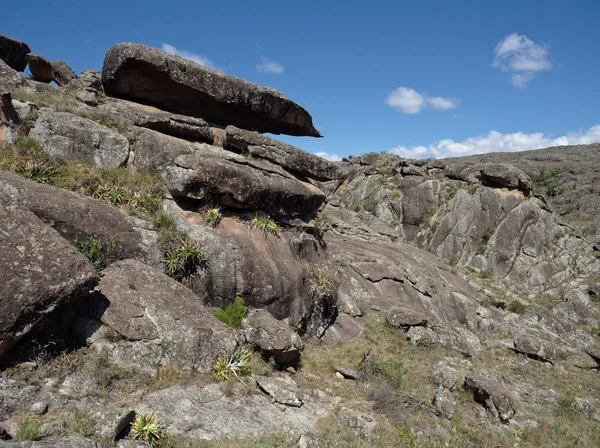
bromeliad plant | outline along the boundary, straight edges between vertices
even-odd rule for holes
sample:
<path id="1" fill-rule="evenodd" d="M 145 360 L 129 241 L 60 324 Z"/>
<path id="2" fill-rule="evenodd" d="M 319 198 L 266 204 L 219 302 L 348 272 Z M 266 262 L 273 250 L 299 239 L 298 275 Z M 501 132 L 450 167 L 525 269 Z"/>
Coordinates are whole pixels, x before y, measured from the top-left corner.
<path id="1" fill-rule="evenodd" d="M 154 411 L 148 414 L 138 414 L 135 419 L 131 424 L 131 429 L 134 440 L 140 439 L 151 448 L 158 447 L 162 439 L 164 439 L 166 435 L 165 431 L 162 429 L 161 424 L 155 417 Z"/>
<path id="2" fill-rule="evenodd" d="M 222 381 L 228 381 L 231 377 L 232 373 L 243 385 L 243 382 L 239 375 L 241 375 L 249 373 L 250 367 L 250 360 L 253 352 L 251 348 L 243 346 L 236 348 L 229 356 L 220 355 L 213 366 L 215 379 Z"/>

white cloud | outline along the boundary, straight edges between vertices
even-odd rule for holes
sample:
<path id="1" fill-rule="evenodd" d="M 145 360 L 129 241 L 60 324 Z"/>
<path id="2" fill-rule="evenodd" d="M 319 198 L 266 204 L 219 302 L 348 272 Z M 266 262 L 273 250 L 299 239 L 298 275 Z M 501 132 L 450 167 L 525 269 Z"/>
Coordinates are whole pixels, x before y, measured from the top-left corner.
<path id="1" fill-rule="evenodd" d="M 262 64 L 256 64 L 256 69 L 261 72 L 268 73 L 276 74 L 280 74 L 284 72 L 284 67 L 279 63 L 277 61 L 268 59 L 264 57 L 261 57 Z"/>
<path id="2" fill-rule="evenodd" d="M 400 87 L 391 92 L 391 93 L 386 100 L 386 104 L 408 114 L 416 114 L 420 112 L 425 102 L 424 97 L 413 89 L 405 87 Z"/>
<path id="3" fill-rule="evenodd" d="M 444 110 L 457 109 L 459 102 L 459 100 L 454 98 L 434 97 L 426 97 L 427 104 L 432 107 L 439 110 Z"/>
<path id="4" fill-rule="evenodd" d="M 163 43 L 161 47 L 163 51 L 175 55 L 179 56 L 183 58 L 207 67 L 213 68 L 215 67 L 212 61 L 205 56 L 190 52 L 178 49 L 170 44 Z"/>
<path id="5" fill-rule="evenodd" d="M 320 152 L 313 153 L 320 157 L 333 162 L 341 161 L 342 159 L 340 156 L 334 153 Z"/>
<path id="6" fill-rule="evenodd" d="M 442 110 L 456 109 L 459 103 L 459 100 L 455 98 L 446 98 L 438 96 L 428 96 L 420 93 L 411 88 L 403 87 L 399 87 L 390 93 L 385 100 L 386 104 L 408 114 L 416 114 L 420 112 L 423 107 L 431 107 L 435 109 Z"/>
<path id="7" fill-rule="evenodd" d="M 514 33 L 509 35 L 497 44 L 494 50 L 494 59 L 493 66 L 511 74 L 511 82 L 516 86 L 522 88 L 526 87 L 528 83 L 534 79 L 536 72 L 550 69 L 552 65 L 549 60 L 549 50 L 547 46 L 540 46 L 525 36 Z"/>
<path id="8" fill-rule="evenodd" d="M 423 158 L 432 157 L 436 158 L 455 157 L 492 152 L 512 152 L 546 148 L 546 147 L 596 143 L 600 142 L 600 124 L 596 124 L 587 130 L 572 131 L 563 136 L 555 138 L 540 132 L 529 134 L 520 132 L 505 134 L 495 131 L 491 131 L 485 135 L 469 138 L 461 142 L 456 142 L 451 139 L 443 139 L 428 146 L 417 146 L 413 147 L 397 146 L 389 152 L 408 158 Z"/>

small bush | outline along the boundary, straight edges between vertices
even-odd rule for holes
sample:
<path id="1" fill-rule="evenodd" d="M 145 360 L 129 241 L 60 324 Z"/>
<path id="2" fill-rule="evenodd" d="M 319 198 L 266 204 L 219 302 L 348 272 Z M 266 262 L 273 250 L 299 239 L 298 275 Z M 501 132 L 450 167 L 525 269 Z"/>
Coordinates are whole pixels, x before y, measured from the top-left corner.
<path id="1" fill-rule="evenodd" d="M 396 389 L 400 389 L 403 385 L 404 365 L 400 358 L 393 358 L 383 364 L 383 374 L 386 379 L 391 386 Z"/>
<path id="2" fill-rule="evenodd" d="M 16 441 L 37 441 L 43 437 L 42 426 L 43 422 L 39 419 L 29 415 L 23 415 L 18 419 L 16 426 Z"/>
<path id="3" fill-rule="evenodd" d="M 219 308 L 212 312 L 215 317 L 229 326 L 233 328 L 240 328 L 242 321 L 247 315 L 248 309 L 245 305 L 244 299 L 240 297 L 237 297 L 232 304 L 228 306 L 225 309 Z"/>
<path id="4" fill-rule="evenodd" d="M 519 301 L 517 300 L 513 300 L 508 304 L 507 309 L 508 311 L 519 314 L 525 314 L 526 309 L 524 305 Z"/>
<path id="5" fill-rule="evenodd" d="M 75 240 L 75 245 L 80 252 L 88 258 L 94 268 L 99 272 L 105 269 L 111 263 L 119 259 L 120 253 L 120 248 L 117 243 L 116 236 L 115 235 L 107 239 L 101 239 L 97 237 L 92 237 L 85 241 L 79 240 Z"/>
<path id="6" fill-rule="evenodd" d="M 313 268 L 309 279 L 310 285 L 309 293 L 312 299 L 316 301 L 320 301 L 333 298 L 335 286 L 332 276 L 328 269 L 322 266 Z"/>
<path id="7" fill-rule="evenodd" d="M 165 438 L 166 434 L 160 423 L 156 418 L 154 412 L 149 413 L 151 414 L 138 414 L 135 419 L 131 424 L 131 431 L 134 440 L 141 440 L 151 448 L 159 447 L 161 440 Z"/>
<path id="8" fill-rule="evenodd" d="M 214 228 L 220 223 L 223 217 L 221 213 L 220 208 L 207 208 L 202 212 L 202 217 L 206 224 Z"/>
<path id="9" fill-rule="evenodd" d="M 478 277 L 481 279 L 489 279 L 493 278 L 493 275 L 491 271 L 487 270 L 481 270 L 477 273 L 477 277 Z"/>
<path id="10" fill-rule="evenodd" d="M 231 377 L 232 374 L 241 381 L 239 375 L 250 373 L 250 362 L 253 352 L 249 347 L 238 347 L 229 356 L 220 355 L 213 366 L 215 379 L 222 381 L 228 381 Z"/>
<path id="11" fill-rule="evenodd" d="M 280 235 L 281 229 L 277 224 L 272 218 L 265 214 L 258 214 L 251 220 L 251 226 L 256 229 L 261 230 L 266 234 L 270 233 L 276 236 Z"/>

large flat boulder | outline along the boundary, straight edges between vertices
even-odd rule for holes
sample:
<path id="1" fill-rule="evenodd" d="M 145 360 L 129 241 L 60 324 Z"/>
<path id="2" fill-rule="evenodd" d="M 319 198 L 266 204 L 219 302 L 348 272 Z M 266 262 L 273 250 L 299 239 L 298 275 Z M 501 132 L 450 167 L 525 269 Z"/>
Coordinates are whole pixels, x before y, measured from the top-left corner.
<path id="1" fill-rule="evenodd" d="M 129 143 L 127 138 L 117 132 L 89 119 L 66 112 L 58 112 L 48 109 L 40 109 L 39 117 L 29 135 L 38 141 L 49 154 L 62 159 L 88 163 L 94 166 L 117 167 L 125 165 L 129 155 Z"/>
<path id="2" fill-rule="evenodd" d="M 16 205 L 32 212 L 41 220 L 55 229 L 67 240 L 73 244 L 77 240 L 88 240 L 92 238 L 108 239 L 114 236 L 120 249 L 120 256 L 128 258 L 138 258 L 152 264 L 159 264 L 163 256 L 157 248 L 156 235 L 151 229 L 151 224 L 139 219 L 125 215 L 118 208 L 97 200 L 66 190 L 32 181 L 11 173 L 0 171 L 0 205 Z"/>
<path id="3" fill-rule="evenodd" d="M 312 216 L 325 200 L 325 196 L 322 191 L 306 182 L 302 182 L 286 174 L 283 170 L 270 167 L 269 164 L 235 160 L 227 160 L 227 154 L 185 154 L 178 156 L 172 166 L 167 166 L 163 172 L 163 179 L 172 196 L 202 200 L 211 200 L 227 207 L 250 210 L 261 210 L 278 217 L 293 218 L 303 218 Z"/>
<path id="4" fill-rule="evenodd" d="M 49 83 L 53 81 L 60 86 L 63 86 L 78 78 L 73 70 L 64 62 L 59 60 L 50 61 L 42 56 L 30 52 L 26 57 L 32 77 L 35 80 L 40 82 Z"/>
<path id="5" fill-rule="evenodd" d="M 106 55 L 102 71 L 102 78 L 104 89 L 108 95 L 154 105 L 163 109 L 180 114 L 203 118 L 209 121 L 226 125 L 230 124 L 255 131 L 302 136 L 321 136 L 318 130 L 313 126 L 311 117 L 303 107 L 293 102 L 274 89 L 259 86 L 243 80 L 165 52 L 139 44 L 121 43 L 110 48 Z"/>
<path id="6" fill-rule="evenodd" d="M 337 164 L 333 163 L 293 146 L 255 132 L 243 130 L 233 126 L 227 126 L 225 131 L 224 148 L 232 151 L 250 155 L 257 158 L 265 159 L 282 167 L 288 171 L 315 180 L 324 181 L 344 178 L 348 174 Z"/>
<path id="7" fill-rule="evenodd" d="M 161 272 L 136 260 L 123 260 L 112 265 L 105 270 L 96 291 L 86 303 L 88 310 L 77 322 L 76 326 L 93 347 L 106 353 L 111 361 L 126 367 L 136 367 L 145 371 L 155 372 L 157 366 L 166 365 L 209 373 L 218 356 L 232 351 L 236 345 L 235 331 L 215 318 L 192 291 Z M 107 334 L 105 326 L 111 330 L 111 337 L 100 337 Z"/>
<path id="8" fill-rule="evenodd" d="M 17 207 L 0 205 L 0 357 L 4 354 L 15 342 L 34 327 L 37 322 L 59 305 L 69 301 L 93 287 L 97 280 L 96 272 L 85 257 L 72 246 L 56 231 L 44 223 L 31 212 Z"/>
<path id="9" fill-rule="evenodd" d="M 26 56 L 31 51 L 28 45 L 23 42 L 4 35 L 0 34 L 0 58 L 9 66 L 15 70 L 20 72 L 24 71 L 27 65 Z"/>

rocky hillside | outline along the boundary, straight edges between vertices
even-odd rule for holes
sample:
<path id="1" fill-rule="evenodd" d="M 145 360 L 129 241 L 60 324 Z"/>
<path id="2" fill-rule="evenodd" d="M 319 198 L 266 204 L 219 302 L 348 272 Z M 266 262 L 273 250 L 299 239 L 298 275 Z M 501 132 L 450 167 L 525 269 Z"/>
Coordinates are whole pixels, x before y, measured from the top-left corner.
<path id="1" fill-rule="evenodd" d="M 599 339 L 600 264 L 596 232 L 588 225 L 599 218 L 594 205 L 592 163 L 599 145 L 506 155 L 496 154 L 451 160 L 410 160 L 387 154 L 362 154 L 334 164 L 261 133 L 321 137 L 308 112 L 282 94 L 143 45 L 124 43 L 108 49 L 102 71 L 86 70 L 78 76 L 63 61 L 49 61 L 22 42 L 0 36 L 0 447 L 180 447 L 380 446 L 421 447 L 598 446 L 600 440 Z M 20 74 L 29 65 L 30 79 Z"/>

